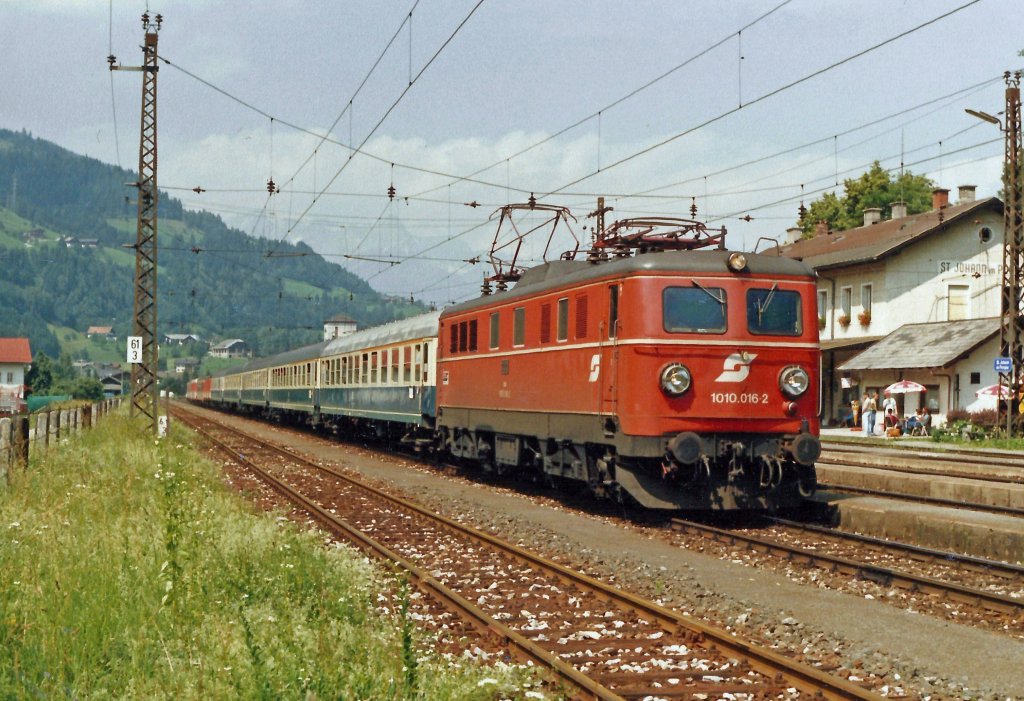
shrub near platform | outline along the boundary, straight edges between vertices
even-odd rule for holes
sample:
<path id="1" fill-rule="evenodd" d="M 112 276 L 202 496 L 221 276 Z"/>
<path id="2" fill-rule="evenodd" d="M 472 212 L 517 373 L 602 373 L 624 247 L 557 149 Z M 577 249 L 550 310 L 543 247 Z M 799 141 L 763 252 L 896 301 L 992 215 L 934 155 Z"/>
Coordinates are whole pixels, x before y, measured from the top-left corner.
<path id="1" fill-rule="evenodd" d="M 424 652 L 428 645 L 410 645 L 411 627 L 399 586 L 353 550 L 325 546 L 320 536 L 302 531 L 282 516 L 257 515 L 222 484 L 217 468 L 174 436 L 158 442 L 113 414 L 91 431 L 34 461 L 27 472 L 16 472 L 0 500 L 0 698 L 48 698 L 477 699 L 542 697 L 520 668 L 485 667 Z"/>

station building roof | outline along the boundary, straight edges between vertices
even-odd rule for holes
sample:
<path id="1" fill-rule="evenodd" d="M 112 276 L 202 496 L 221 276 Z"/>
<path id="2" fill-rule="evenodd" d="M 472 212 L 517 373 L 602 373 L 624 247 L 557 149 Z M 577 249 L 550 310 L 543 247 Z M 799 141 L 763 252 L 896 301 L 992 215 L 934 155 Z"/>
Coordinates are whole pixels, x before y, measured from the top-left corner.
<path id="1" fill-rule="evenodd" d="M 997 316 L 988 318 L 911 324 L 902 326 L 870 347 L 839 366 L 839 370 L 847 371 L 900 369 L 943 368 L 951 366 L 1000 332 L 1000 320 Z"/>

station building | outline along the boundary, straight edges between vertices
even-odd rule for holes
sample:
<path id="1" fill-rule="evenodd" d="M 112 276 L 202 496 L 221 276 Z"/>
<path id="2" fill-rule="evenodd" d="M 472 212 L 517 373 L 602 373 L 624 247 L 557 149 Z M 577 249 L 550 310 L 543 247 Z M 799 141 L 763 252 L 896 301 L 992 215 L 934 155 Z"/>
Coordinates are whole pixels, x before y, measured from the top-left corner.
<path id="1" fill-rule="evenodd" d="M 997 198 L 976 199 L 974 186 L 960 186 L 958 202 L 950 205 L 948 189 L 934 190 L 931 211 L 907 216 L 905 205 L 893 203 L 891 219 L 883 220 L 879 209 L 865 210 L 863 227 L 834 233 L 822 225 L 810 238 L 798 239 L 799 229 L 791 231 L 781 254 L 805 261 L 818 272 L 817 306 L 822 351 L 823 425 L 833 426 L 849 420 L 851 402 L 867 392 L 878 391 L 880 398 L 886 386 L 901 379 L 912 380 L 928 388 L 925 392 L 899 395 L 900 413 L 909 413 L 926 404 L 940 423 L 951 408 L 978 408 L 976 392 L 998 381 L 993 359 L 998 355 L 1002 274 L 1003 203 Z"/>

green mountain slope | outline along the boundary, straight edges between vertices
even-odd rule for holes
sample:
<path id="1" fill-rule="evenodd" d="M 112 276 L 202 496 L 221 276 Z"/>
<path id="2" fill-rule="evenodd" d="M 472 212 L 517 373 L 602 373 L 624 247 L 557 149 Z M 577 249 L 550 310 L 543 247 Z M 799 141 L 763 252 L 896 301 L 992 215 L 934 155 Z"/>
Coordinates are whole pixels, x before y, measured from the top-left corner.
<path id="1" fill-rule="evenodd" d="M 60 340 L 50 329 L 59 326 L 84 331 L 91 325 L 112 326 L 121 337 L 130 333 L 133 311 L 134 251 L 128 247 L 135 243 L 135 205 L 128 200 L 135 193 L 123 184 L 138 179 L 134 173 L 71 152 L 26 133 L 0 129 L 0 308 L 0 336 L 29 335 L 33 349 L 55 357 L 60 351 Z M 314 341 L 322 335 L 322 321 L 339 313 L 347 314 L 364 327 L 422 311 L 420 306 L 378 295 L 367 283 L 337 265 L 326 261 L 304 244 L 271 244 L 229 227 L 216 215 L 185 210 L 179 201 L 161 191 L 158 212 L 158 333 L 195 333 L 207 339 L 244 338 L 259 355 Z M 96 239 L 96 247 L 83 247 L 81 239 Z M 272 246 L 276 254 L 269 259 L 264 252 Z M 79 239 L 67 244 L 66 237 Z"/>

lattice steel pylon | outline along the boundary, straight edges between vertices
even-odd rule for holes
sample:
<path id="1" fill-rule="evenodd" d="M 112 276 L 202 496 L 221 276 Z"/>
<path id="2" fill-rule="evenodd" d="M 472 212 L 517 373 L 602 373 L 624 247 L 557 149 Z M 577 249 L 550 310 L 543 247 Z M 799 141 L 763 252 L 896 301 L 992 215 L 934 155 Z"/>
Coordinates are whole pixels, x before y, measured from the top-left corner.
<path id="1" fill-rule="evenodd" d="M 142 15 L 142 22 L 145 33 L 143 66 L 127 67 L 116 65 L 114 56 L 107 57 L 111 70 L 126 70 L 141 71 L 143 75 L 138 181 L 134 184 L 138 190 L 136 257 L 134 292 L 134 311 L 133 334 L 142 338 L 142 362 L 132 364 L 131 382 L 132 398 L 131 413 L 133 417 L 140 415 L 146 418 L 153 432 L 157 433 L 158 415 L 158 393 L 157 380 L 158 358 L 157 319 L 157 114 L 158 33 L 163 20 L 159 13 L 151 23 L 148 12 Z"/>
<path id="2" fill-rule="evenodd" d="M 1004 185 L 1004 234 L 1000 354 L 1011 361 L 1010 370 L 1000 373 L 1000 386 L 1006 388 L 1005 400 L 998 401 L 999 425 L 1005 428 L 1007 436 L 1019 435 L 1022 431 L 1018 410 L 1024 359 L 1024 300 L 1021 295 L 1024 284 L 1024 222 L 1022 218 L 1023 191 L 1020 160 L 1021 138 L 1021 122 L 1020 71 L 1005 74 L 1006 86 Z"/>

